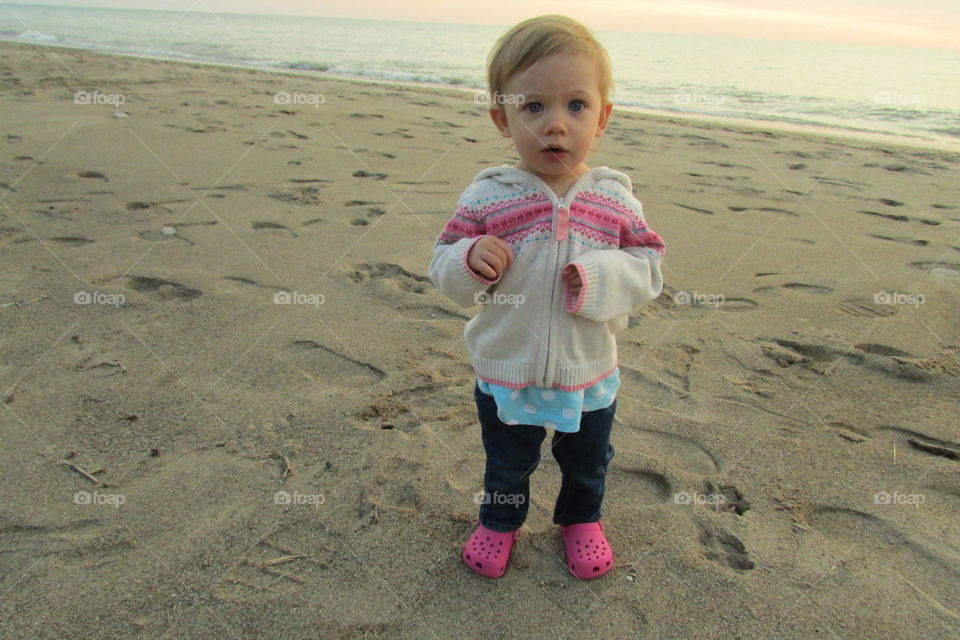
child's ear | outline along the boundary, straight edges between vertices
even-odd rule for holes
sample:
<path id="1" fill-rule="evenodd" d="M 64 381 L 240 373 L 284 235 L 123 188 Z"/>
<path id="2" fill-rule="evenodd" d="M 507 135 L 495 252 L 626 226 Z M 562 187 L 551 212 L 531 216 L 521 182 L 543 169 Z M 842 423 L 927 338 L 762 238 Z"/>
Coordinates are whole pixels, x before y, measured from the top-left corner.
<path id="1" fill-rule="evenodd" d="M 597 127 L 596 137 L 600 137 L 604 132 L 607 125 L 610 114 L 612 110 L 612 103 L 607 102 L 601 110 L 601 112 Z"/>
<path id="2" fill-rule="evenodd" d="M 490 116 L 493 122 L 503 137 L 510 138 L 511 136 L 507 119 L 506 114 L 502 106 L 496 106 L 489 109 Z"/>

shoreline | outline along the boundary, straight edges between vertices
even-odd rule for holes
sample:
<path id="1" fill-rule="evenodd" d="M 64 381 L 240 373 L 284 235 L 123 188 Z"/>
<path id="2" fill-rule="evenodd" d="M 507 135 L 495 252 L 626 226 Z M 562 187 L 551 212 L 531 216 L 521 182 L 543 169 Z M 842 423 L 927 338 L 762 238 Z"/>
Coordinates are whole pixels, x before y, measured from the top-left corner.
<path id="1" fill-rule="evenodd" d="M 960 157 L 960 141 L 956 141 L 956 148 L 929 141 L 915 140 L 901 135 L 878 132 L 861 132 L 841 130 L 827 125 L 803 125 L 774 120 L 754 119 L 741 117 L 698 114 L 680 114 L 673 112 L 619 104 L 614 101 L 614 109 L 622 114 L 630 114 L 638 119 L 675 123 L 681 126 L 697 126 L 707 129 L 727 128 L 744 133 L 761 132 L 777 135 L 789 135 L 862 149 L 873 149 L 885 147 L 895 147 L 905 152 L 935 153 L 952 158 Z M 108 52 L 66 45 L 31 43 L 0 40 L 0 47 L 7 46 L 60 50 L 119 58 L 132 58 L 178 64 L 230 69 L 239 69 L 309 79 L 339 80 L 359 84 L 422 90 L 455 96 L 485 94 L 485 90 L 438 83 L 378 79 L 319 70 L 293 69 L 264 65 L 225 62 L 164 56 L 153 56 L 134 53 Z"/>

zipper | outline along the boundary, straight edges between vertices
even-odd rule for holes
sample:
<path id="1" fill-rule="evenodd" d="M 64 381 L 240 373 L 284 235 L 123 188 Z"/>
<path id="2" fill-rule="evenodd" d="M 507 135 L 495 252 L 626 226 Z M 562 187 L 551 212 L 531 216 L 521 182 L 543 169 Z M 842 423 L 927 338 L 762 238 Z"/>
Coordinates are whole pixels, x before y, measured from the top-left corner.
<path id="1" fill-rule="evenodd" d="M 579 177 L 563 196 L 557 197 L 551 188 L 537 176 L 526 172 L 548 198 L 555 209 L 556 213 L 554 231 L 554 242 L 551 242 L 550 250 L 555 252 L 552 262 L 552 274 L 548 280 L 551 284 L 546 322 L 545 335 L 546 352 L 536 385 L 544 387 L 551 386 L 554 379 L 555 358 L 551 346 L 551 327 L 558 286 L 562 298 L 563 284 L 558 280 L 561 258 L 561 242 L 568 240 L 569 214 L 569 206 L 567 202 L 567 195 L 572 202 L 581 189 L 585 179 L 592 171 Z"/>
<path id="2" fill-rule="evenodd" d="M 551 331 L 558 286 L 559 286 L 561 299 L 563 295 L 563 283 L 557 281 L 561 264 L 561 242 L 568 239 L 569 207 L 564 201 L 564 197 L 560 197 L 557 201 L 556 206 L 555 242 L 551 244 L 551 249 L 556 252 L 553 262 L 553 274 L 549 281 L 551 282 L 549 310 L 547 317 L 546 344 L 546 360 L 544 364 L 543 377 L 541 386 L 550 386 L 554 378 L 555 359 L 551 345 Z"/>

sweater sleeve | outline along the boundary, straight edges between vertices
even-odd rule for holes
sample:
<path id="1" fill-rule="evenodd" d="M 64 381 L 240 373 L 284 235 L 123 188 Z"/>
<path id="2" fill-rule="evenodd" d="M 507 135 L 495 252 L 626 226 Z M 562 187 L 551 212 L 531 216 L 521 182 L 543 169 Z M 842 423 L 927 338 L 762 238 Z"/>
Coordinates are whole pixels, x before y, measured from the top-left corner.
<path id="1" fill-rule="evenodd" d="M 663 279 L 660 267 L 665 250 L 665 246 L 661 238 L 647 226 L 639 203 L 631 195 L 632 206 L 621 225 L 619 249 L 594 250 L 585 252 L 564 266 L 572 265 L 578 272 L 582 285 L 578 295 L 574 297 L 565 286 L 565 309 L 569 312 L 595 321 L 604 322 L 632 312 L 643 304 L 657 297 L 662 291 Z"/>
<path id="2" fill-rule="evenodd" d="M 479 212 L 471 204 L 469 187 L 461 197 L 453 215 L 439 235 L 429 268 L 429 277 L 438 290 L 462 307 L 469 307 L 480 302 L 476 296 L 498 282 L 500 278 L 488 279 L 473 271 L 468 264 L 469 254 L 475 244 L 486 232 L 486 227 Z"/>

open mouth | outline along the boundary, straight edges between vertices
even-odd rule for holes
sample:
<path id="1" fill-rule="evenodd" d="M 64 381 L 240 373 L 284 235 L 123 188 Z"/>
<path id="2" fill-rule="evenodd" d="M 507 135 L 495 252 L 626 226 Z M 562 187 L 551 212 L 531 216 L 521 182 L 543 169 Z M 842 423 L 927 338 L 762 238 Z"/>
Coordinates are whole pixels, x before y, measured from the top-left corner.
<path id="1" fill-rule="evenodd" d="M 548 158 L 555 159 L 561 159 L 569 152 L 562 147 L 558 145 L 552 145 L 542 149 L 542 153 L 544 153 Z"/>

